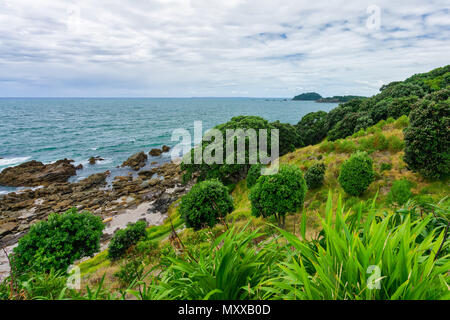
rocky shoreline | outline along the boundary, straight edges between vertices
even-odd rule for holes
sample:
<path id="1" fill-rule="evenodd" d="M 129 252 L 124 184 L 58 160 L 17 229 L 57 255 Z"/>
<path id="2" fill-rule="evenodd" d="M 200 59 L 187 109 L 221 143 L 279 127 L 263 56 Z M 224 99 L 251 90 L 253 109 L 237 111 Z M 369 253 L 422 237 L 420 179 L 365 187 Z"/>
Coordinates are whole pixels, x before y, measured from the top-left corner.
<path id="1" fill-rule="evenodd" d="M 109 186 L 106 181 L 111 172 L 96 173 L 80 181 L 71 183 L 66 181 L 70 176 L 63 170 L 71 170 L 71 160 L 64 159 L 48 165 L 42 165 L 35 162 L 25 163 L 19 166 L 5 169 L 0 174 L 0 180 L 6 176 L 10 179 L 17 173 L 17 181 L 29 181 L 28 186 L 40 186 L 37 188 L 29 189 L 0 196 L 0 247 L 7 248 L 8 252 L 16 245 L 18 241 L 29 229 L 32 224 L 45 219 L 51 212 L 62 213 L 75 206 L 81 211 L 88 211 L 102 218 L 106 226 L 104 233 L 101 240 L 103 247 L 109 240 L 117 229 L 124 228 L 127 224 L 142 220 L 146 220 L 149 225 L 161 225 L 167 215 L 168 207 L 190 189 L 191 185 L 182 185 L 181 179 L 180 165 L 169 162 L 147 169 L 141 169 L 150 161 L 143 151 L 130 157 L 122 166 L 130 167 L 137 175 L 131 172 L 126 176 L 116 176 Z M 6 256 L 2 250 L 0 254 L 0 278 L 4 277 L 9 268 Z M 39 180 L 40 177 L 51 177 L 51 180 Z M 52 174 L 53 168 L 57 174 Z M 54 180 L 55 175 L 60 178 Z M 30 172 L 25 170 L 31 168 Z M 42 171 L 37 170 L 38 166 Z"/>

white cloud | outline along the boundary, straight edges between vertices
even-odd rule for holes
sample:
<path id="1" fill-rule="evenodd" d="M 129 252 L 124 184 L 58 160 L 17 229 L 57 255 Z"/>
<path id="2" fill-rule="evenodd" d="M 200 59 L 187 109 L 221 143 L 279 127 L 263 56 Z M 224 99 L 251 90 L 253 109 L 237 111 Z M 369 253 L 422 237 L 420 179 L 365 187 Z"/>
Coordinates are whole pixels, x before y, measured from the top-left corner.
<path id="1" fill-rule="evenodd" d="M 94 2 L 85 0 L 0 0 L 0 96 L 190 96 L 194 93 L 207 96 L 292 96 L 297 89 L 318 91 L 323 95 L 352 94 L 370 95 L 376 93 L 379 84 L 403 79 L 413 74 L 448 64 L 449 40 L 449 4 L 445 1 L 356 1 L 352 2 L 339 0 L 331 2 L 248 0 L 151 0 L 99 0 Z M 366 27 L 369 5 L 377 5 L 381 10 L 381 29 L 372 31 Z"/>

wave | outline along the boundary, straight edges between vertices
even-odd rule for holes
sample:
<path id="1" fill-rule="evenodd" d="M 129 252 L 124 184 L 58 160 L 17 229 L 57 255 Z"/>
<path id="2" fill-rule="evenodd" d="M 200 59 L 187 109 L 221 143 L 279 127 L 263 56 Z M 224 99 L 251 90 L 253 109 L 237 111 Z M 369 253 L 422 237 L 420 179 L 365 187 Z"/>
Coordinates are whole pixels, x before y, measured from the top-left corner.
<path id="1" fill-rule="evenodd" d="M 0 167 L 5 166 L 10 166 L 15 164 L 19 164 L 24 162 L 30 159 L 30 157 L 18 157 L 16 158 L 10 158 L 0 159 Z"/>

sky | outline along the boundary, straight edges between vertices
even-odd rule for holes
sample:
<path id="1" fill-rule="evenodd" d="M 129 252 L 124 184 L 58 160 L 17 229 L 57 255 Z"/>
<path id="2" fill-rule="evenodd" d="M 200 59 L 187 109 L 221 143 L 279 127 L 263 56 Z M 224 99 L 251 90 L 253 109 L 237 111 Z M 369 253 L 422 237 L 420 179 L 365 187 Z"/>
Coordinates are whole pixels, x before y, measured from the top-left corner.
<path id="1" fill-rule="evenodd" d="M 418 0 L 360 1 L 206 0 L 0 0 L 0 97 L 292 97 L 300 93 L 314 91 L 326 96 L 351 94 L 369 96 L 376 94 L 382 84 L 404 79 L 416 73 L 426 72 L 450 63 L 450 1 Z"/>

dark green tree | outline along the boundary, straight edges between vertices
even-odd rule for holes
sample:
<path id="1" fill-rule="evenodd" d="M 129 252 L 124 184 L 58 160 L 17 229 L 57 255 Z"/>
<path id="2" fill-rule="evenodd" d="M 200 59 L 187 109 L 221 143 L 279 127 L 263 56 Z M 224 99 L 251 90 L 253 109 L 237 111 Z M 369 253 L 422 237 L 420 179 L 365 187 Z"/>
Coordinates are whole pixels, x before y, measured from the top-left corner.
<path id="1" fill-rule="evenodd" d="M 342 164 L 338 180 L 340 184 L 344 191 L 350 195 L 354 196 L 358 196 L 362 194 L 374 180 L 373 162 L 369 155 L 365 152 L 358 151 L 352 155 L 349 159 Z"/>

